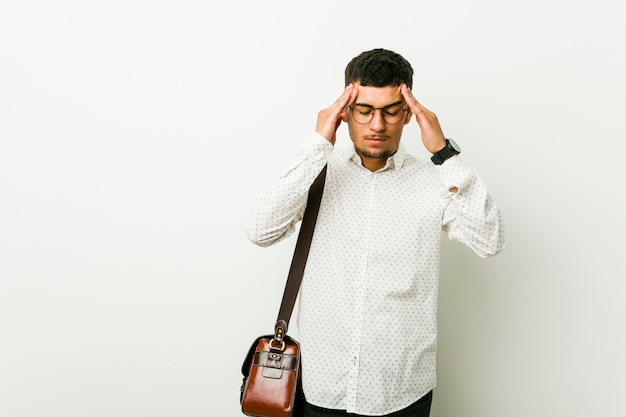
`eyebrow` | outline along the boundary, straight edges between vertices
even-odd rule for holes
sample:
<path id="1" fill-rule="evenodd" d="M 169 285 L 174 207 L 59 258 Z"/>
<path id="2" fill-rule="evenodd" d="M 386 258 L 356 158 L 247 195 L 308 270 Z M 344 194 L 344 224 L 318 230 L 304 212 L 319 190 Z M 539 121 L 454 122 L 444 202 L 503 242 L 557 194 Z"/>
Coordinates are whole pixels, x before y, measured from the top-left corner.
<path id="1" fill-rule="evenodd" d="M 396 105 L 402 104 L 402 101 L 400 100 L 393 103 L 392 103 L 379 108 L 381 109 L 385 109 Z M 355 106 L 361 106 L 368 107 L 372 109 L 376 108 L 375 107 L 369 104 L 361 103 L 354 103 Z"/>

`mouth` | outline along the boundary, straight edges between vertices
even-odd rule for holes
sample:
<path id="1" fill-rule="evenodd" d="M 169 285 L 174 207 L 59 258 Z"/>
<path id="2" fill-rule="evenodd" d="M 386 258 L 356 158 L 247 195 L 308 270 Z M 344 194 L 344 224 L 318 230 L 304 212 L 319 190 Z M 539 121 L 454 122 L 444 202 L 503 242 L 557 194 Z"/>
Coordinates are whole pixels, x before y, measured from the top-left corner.
<path id="1" fill-rule="evenodd" d="M 368 141 L 375 142 L 383 142 L 387 140 L 389 138 L 382 136 L 366 136 L 364 139 Z"/>

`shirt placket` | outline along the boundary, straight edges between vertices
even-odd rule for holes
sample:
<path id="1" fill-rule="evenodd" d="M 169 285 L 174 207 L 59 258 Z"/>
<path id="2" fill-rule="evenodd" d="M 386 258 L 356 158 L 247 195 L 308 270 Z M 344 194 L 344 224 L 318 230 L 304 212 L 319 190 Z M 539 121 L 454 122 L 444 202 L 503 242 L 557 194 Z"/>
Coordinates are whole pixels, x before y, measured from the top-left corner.
<path id="1" fill-rule="evenodd" d="M 366 306 L 366 285 L 368 261 L 370 251 L 371 235 L 371 227 L 374 210 L 374 204 L 376 181 L 377 175 L 370 172 L 366 186 L 366 197 L 365 201 L 366 207 L 365 213 L 364 226 L 358 250 L 358 270 L 354 284 L 354 293 L 353 328 L 350 349 L 350 355 L 351 361 L 348 375 L 347 398 L 347 412 L 355 412 L 357 400 L 359 381 L 359 370 L 361 363 L 361 349 L 363 338 L 364 314 Z"/>

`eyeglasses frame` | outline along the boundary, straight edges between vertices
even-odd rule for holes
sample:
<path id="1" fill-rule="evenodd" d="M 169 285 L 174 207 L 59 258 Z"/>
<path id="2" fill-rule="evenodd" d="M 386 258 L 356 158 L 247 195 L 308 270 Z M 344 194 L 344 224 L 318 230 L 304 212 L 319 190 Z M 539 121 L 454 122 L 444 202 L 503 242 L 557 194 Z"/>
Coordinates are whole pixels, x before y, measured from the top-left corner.
<path id="1" fill-rule="evenodd" d="M 376 110 L 380 110 L 383 119 L 385 123 L 394 125 L 399 123 L 403 120 L 402 116 L 398 121 L 393 123 L 389 122 L 385 119 L 385 110 L 391 107 L 396 106 L 402 104 L 402 101 L 398 101 L 382 107 L 374 107 L 370 105 L 366 104 L 354 104 L 348 107 L 353 113 L 356 106 L 368 107 L 372 112 L 371 118 L 366 122 L 359 122 L 352 114 L 352 117 L 356 123 L 363 125 L 369 124 L 373 120 L 374 116 Z M 403 112 L 407 112 L 408 106 L 400 110 Z"/>

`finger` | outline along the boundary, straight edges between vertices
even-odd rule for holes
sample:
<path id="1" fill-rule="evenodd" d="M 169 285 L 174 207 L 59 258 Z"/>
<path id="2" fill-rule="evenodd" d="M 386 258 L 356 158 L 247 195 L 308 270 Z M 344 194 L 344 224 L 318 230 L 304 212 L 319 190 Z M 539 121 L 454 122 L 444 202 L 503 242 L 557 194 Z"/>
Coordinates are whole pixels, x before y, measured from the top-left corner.
<path id="1" fill-rule="evenodd" d="M 350 83 L 346 88 L 343 94 L 339 97 L 331 108 L 336 113 L 339 118 L 338 123 L 340 124 L 341 120 L 346 118 L 349 107 L 355 102 L 358 94 L 358 91 L 354 85 Z"/>
<path id="2" fill-rule="evenodd" d="M 340 113 L 347 111 L 348 107 L 354 103 L 358 92 L 351 82 L 346 88 L 341 96 L 336 100 L 336 105 L 341 108 Z"/>
<path id="3" fill-rule="evenodd" d="M 409 107 L 414 114 L 420 113 L 425 109 L 417 100 L 414 96 L 411 91 L 406 84 L 403 84 L 401 90 L 403 96 Z"/>
<path id="4" fill-rule="evenodd" d="M 344 105 L 342 113 L 343 113 L 347 112 L 349 107 L 353 105 L 356 101 L 358 94 L 358 89 L 353 85 L 355 84 L 350 84 L 350 90 L 348 100 L 346 104 Z"/>

